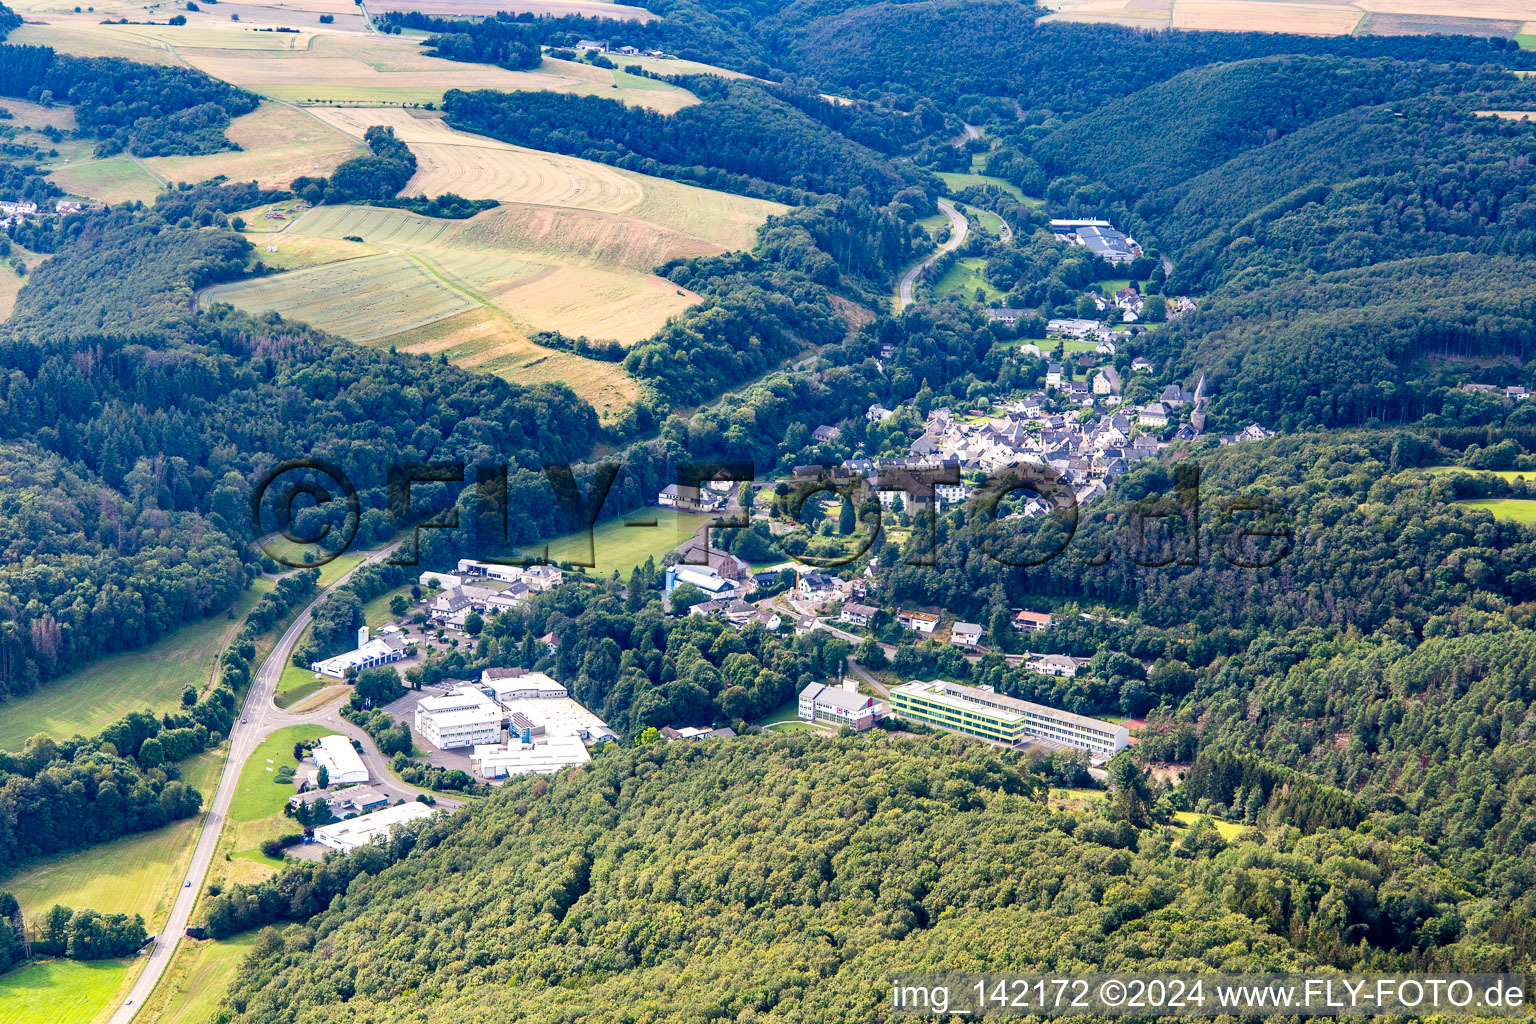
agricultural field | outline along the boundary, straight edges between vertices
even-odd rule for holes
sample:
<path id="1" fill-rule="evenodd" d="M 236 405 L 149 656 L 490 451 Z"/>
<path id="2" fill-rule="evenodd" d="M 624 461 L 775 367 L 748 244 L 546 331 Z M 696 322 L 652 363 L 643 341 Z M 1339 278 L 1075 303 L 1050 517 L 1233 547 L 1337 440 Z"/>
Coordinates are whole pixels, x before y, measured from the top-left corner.
<path id="1" fill-rule="evenodd" d="M 106 913 L 141 913 L 151 933 L 160 927 L 169 911 L 192 852 L 201 816 L 179 821 L 150 832 L 131 835 L 71 853 L 54 856 L 0 880 L 0 890 L 12 892 L 29 918 L 40 916 L 56 903 L 76 908 L 87 907 Z M 223 747 L 200 754 L 183 764 L 183 779 L 211 801 L 227 750 Z"/>
<path id="2" fill-rule="evenodd" d="M 66 960 L 40 960 L 28 963 L 0 976 L 0 1024 L 90 1024 L 104 1017 L 115 1002 L 114 997 L 124 986 L 134 966 L 133 960 L 113 960 L 89 962 Z"/>
<path id="3" fill-rule="evenodd" d="M 226 637 L 271 584 L 260 579 L 236 601 L 234 621 L 221 614 L 186 625 L 150 647 L 101 659 L 74 673 L 51 682 L 34 693 L 5 702 L 0 718 L 0 749 L 19 749 L 33 734 L 46 733 L 59 739 L 77 734 L 92 735 L 126 713 L 147 708 L 158 714 L 179 707 L 182 691 L 188 684 L 201 690 L 210 685 L 213 669 Z"/>
<path id="4" fill-rule="evenodd" d="M 977 291 L 983 292 L 983 301 L 992 302 L 1000 300 L 1005 294 L 986 280 L 982 273 L 986 260 L 980 257 L 956 259 L 953 265 L 934 285 L 935 298 L 957 296 L 966 301 L 975 300 Z"/>
<path id="5" fill-rule="evenodd" d="M 1527 526 L 1536 524 L 1536 500 L 1522 499 L 1481 499 L 1457 502 L 1464 506 L 1489 510 L 1496 519 L 1508 521 Z"/>
<path id="6" fill-rule="evenodd" d="M 1226 31 L 1286 32 L 1313 35 L 1375 34 L 1380 35 L 1433 34 L 1465 34 L 1519 39 L 1530 19 L 1532 8 L 1521 0 L 1473 0 L 1463 5 L 1444 0 L 1312 0 L 1304 3 L 1286 0 L 1052 0 L 1049 20 L 1113 23 L 1146 28 L 1172 28 Z"/>
<path id="7" fill-rule="evenodd" d="M 135 1019 L 140 1024 L 205 1024 L 217 1009 L 239 964 L 251 951 L 261 930 L 254 929 L 225 940 L 184 940 L 179 946 L 165 977 L 145 1004 L 144 1011 Z"/>
<path id="8" fill-rule="evenodd" d="M 107 158 L 82 160 L 59 166 L 50 173 L 49 178 L 67 193 L 111 204 L 133 201 L 151 202 L 163 187 L 162 183 L 128 156 L 116 156 Z"/>
<path id="9" fill-rule="evenodd" d="M 301 109 L 279 103 L 263 102 L 256 110 L 233 120 L 226 134 L 241 150 L 198 156 L 151 157 L 143 161 L 148 168 L 168 181 L 195 183 L 223 175 L 234 181 L 255 181 L 266 187 L 283 188 L 299 175 L 328 175 L 345 160 L 365 151 L 360 141 L 335 129 Z"/>
<path id="10" fill-rule="evenodd" d="M 25 282 L 23 278 L 14 270 L 9 259 L 0 260 L 0 321 L 7 319 L 13 312 L 19 291 Z"/>
<path id="11" fill-rule="evenodd" d="M 406 195 L 438 195 L 452 191 L 467 198 L 624 214 L 728 249 L 748 249 L 755 243 L 757 230 L 768 216 L 785 211 L 781 204 L 723 193 L 551 153 L 526 149 L 449 128 L 441 117 L 426 112 L 384 109 L 365 111 L 320 108 L 312 111 L 343 131 L 360 139 L 369 125 L 391 126 L 418 158 L 418 172 L 402 192 Z"/>
<path id="12" fill-rule="evenodd" d="M 521 205 L 500 207 L 463 221 L 426 218 L 405 211 L 365 207 L 326 207 L 307 211 L 280 232 L 261 231 L 272 222 L 249 219 L 248 231 L 263 262 L 292 271 L 219 286 L 203 294 L 204 302 L 225 302 L 256 312 L 271 310 L 361 343 L 429 354 L 445 353 L 455 363 L 523 382 L 563 379 L 602 413 L 615 414 L 636 397 L 635 386 L 619 366 L 536 346 L 527 337 L 537 330 L 554 329 L 569 335 L 629 343 L 646 337 L 700 298 L 652 274 L 651 268 L 673 258 L 715 253 L 720 246 L 649 221 L 582 209 Z"/>

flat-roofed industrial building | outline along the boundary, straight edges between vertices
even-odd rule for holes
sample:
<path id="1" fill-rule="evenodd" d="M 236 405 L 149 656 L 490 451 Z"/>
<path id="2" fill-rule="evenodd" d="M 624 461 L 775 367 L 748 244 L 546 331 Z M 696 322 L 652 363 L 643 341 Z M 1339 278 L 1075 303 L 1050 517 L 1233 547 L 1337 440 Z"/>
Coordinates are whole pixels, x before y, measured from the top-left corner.
<path id="1" fill-rule="evenodd" d="M 1129 744 L 1129 734 L 1126 727 L 1000 694 L 987 687 L 968 686 L 943 680 L 926 682 L 914 680 L 891 690 L 891 707 L 896 715 L 1018 747 L 1036 738 L 1088 750 L 1098 756 L 1111 756 Z"/>

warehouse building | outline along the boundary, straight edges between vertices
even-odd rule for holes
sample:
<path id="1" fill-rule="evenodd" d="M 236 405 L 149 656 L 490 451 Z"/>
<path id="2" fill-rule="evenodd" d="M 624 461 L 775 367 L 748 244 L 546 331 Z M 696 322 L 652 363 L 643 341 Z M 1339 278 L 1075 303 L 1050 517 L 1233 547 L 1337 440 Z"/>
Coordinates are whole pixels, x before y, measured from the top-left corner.
<path id="1" fill-rule="evenodd" d="M 314 829 L 313 837 L 315 841 L 331 849 L 347 852 L 372 843 L 376 838 L 387 838 L 391 828 L 432 816 L 438 810 L 421 803 L 405 803 Z"/>
<path id="2" fill-rule="evenodd" d="M 345 679 L 349 670 L 360 670 L 400 661 L 405 657 L 409 643 L 401 636 L 393 635 L 375 638 L 371 637 L 369 628 L 365 625 L 357 631 L 357 647 L 353 650 L 337 656 L 311 663 L 310 668 L 315 673 L 337 679 Z"/>
<path id="3" fill-rule="evenodd" d="M 514 730 L 511 740 L 507 743 L 476 746 L 471 759 L 473 769 L 484 780 L 496 780 L 522 774 L 551 774 L 565 767 L 582 764 L 592 760 L 586 744 L 577 736 L 527 735 Z"/>
<path id="4" fill-rule="evenodd" d="M 311 752 L 318 767 L 326 769 L 328 786 L 334 786 L 365 783 L 369 780 L 369 773 L 361 757 L 346 736 L 332 735 L 321 738 Z"/>
<path id="5" fill-rule="evenodd" d="M 995 693 L 990 687 L 967 686 L 942 680 L 924 682 L 915 680 L 891 690 L 893 712 L 905 718 L 1015 746 L 1037 739 L 1088 750 L 1096 756 L 1107 758 L 1127 746 L 1130 735 L 1126 727 Z"/>

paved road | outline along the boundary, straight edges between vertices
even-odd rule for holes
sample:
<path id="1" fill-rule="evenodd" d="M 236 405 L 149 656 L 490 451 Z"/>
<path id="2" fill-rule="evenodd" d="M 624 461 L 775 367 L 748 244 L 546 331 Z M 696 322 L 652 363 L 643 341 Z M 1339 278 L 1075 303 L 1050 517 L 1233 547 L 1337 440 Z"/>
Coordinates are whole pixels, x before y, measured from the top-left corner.
<path id="1" fill-rule="evenodd" d="M 951 223 L 950 239 L 932 254 L 911 268 L 901 279 L 899 287 L 899 299 L 898 308 L 903 310 L 913 302 L 913 288 L 918 276 L 941 256 L 958 248 L 965 240 L 968 230 L 968 221 L 952 204 L 940 198 L 936 203 L 948 217 Z"/>
<path id="2" fill-rule="evenodd" d="M 257 672 L 242 709 L 242 719 L 231 728 L 229 753 L 215 794 L 204 819 L 185 880 L 192 883 L 180 889 L 168 919 L 156 941 L 145 968 L 108 1024 L 129 1024 L 162 978 L 190 921 L 197 897 L 205 882 L 243 767 L 260 743 L 278 729 L 297 724 L 322 723 L 363 741 L 364 759 L 380 788 L 394 796 L 413 797 L 421 791 L 395 781 L 388 773 L 386 760 L 363 730 L 338 716 L 334 705 L 305 715 L 293 715 L 276 707 L 273 701 L 278 681 L 300 636 L 308 625 L 318 604 L 364 564 L 380 562 L 395 549 L 393 545 L 372 553 L 309 604 L 292 622 Z M 439 801 L 445 807 L 457 806 L 450 801 Z"/>

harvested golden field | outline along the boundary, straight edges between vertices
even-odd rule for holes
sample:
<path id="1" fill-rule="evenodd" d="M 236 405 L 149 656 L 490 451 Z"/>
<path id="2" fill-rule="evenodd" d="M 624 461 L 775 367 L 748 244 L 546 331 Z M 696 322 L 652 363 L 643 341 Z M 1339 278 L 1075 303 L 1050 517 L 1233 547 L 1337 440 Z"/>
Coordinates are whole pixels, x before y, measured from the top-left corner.
<path id="1" fill-rule="evenodd" d="M 469 298 L 439 282 L 428 269 L 407 254 L 389 253 L 346 260 L 217 287 L 205 292 L 205 301 L 227 302 L 255 312 L 273 310 L 290 319 L 306 322 L 360 343 L 375 342 L 430 324 L 475 306 Z"/>
<path id="2" fill-rule="evenodd" d="M 618 72 L 577 62 L 546 60 L 541 67 L 525 72 L 445 60 L 427 55 L 418 37 L 326 30 L 313 32 L 256 34 L 261 38 L 286 41 L 282 47 L 264 48 L 220 44 L 217 38 L 180 46 L 173 35 L 165 38 L 183 60 L 209 74 L 268 97 L 298 103 L 388 105 L 439 103 L 447 89 L 551 90 L 604 96 L 669 113 L 698 101 L 684 89 L 648 80 L 642 88 Z M 246 36 L 224 34 L 243 41 Z"/>
<path id="3" fill-rule="evenodd" d="M 451 191 L 468 198 L 493 198 L 506 203 L 522 203 L 620 213 L 708 241 L 727 249 L 747 248 L 755 243 L 757 229 L 769 215 L 785 210 L 782 205 L 691 186 L 561 155 L 527 149 L 454 130 L 439 117 L 411 110 L 314 109 L 314 113 L 348 134 L 361 138 L 369 125 L 389 125 L 418 157 L 418 171 L 403 192 L 408 195 L 438 195 Z"/>
<path id="4" fill-rule="evenodd" d="M 590 360 L 535 345 L 497 312 L 482 306 L 391 340 L 400 351 L 428 354 L 444 353 L 455 364 L 494 374 L 516 383 L 564 382 L 580 397 L 590 403 L 605 420 L 617 415 L 638 397 L 638 385 L 616 364 Z"/>
<path id="5" fill-rule="evenodd" d="M 51 16 L 44 24 L 24 24 L 10 33 L 7 42 L 19 45 L 50 46 L 61 52 L 87 57 L 118 57 L 153 64 L 171 64 L 180 63 L 175 56 L 160 45 L 140 37 L 133 37 L 110 31 L 108 26 L 93 26 L 82 22 L 56 23 Z"/>
<path id="6" fill-rule="evenodd" d="M 281 230 L 259 230 L 273 223 L 253 219 L 248 233 L 262 261 L 287 272 L 208 289 L 203 303 L 226 302 L 254 312 L 275 311 L 359 343 L 446 356 L 454 363 L 522 382 L 563 380 L 605 416 L 615 415 L 637 395 L 636 385 L 619 366 L 535 346 L 527 336 L 549 328 L 569 335 L 631 342 L 648 336 L 700 297 L 650 273 L 652 266 L 674 257 L 719 252 L 718 246 L 646 221 L 588 211 L 527 206 L 498 207 L 463 222 L 423 217 L 405 211 L 356 206 L 309 209 Z"/>
<path id="7" fill-rule="evenodd" d="M 1172 23 L 1174 28 L 1226 31 L 1252 31 L 1281 32 L 1314 35 L 1340 35 L 1350 33 L 1362 17 L 1362 11 L 1354 6 L 1316 3 L 1265 2 L 1261 0 L 1173 0 Z"/>
<path id="8" fill-rule="evenodd" d="M 273 266 L 295 266 L 298 271 L 210 290 L 208 297 L 254 309 L 273 309 L 358 341 L 377 341 L 416 329 L 476 305 L 491 307 L 522 333 L 551 329 L 575 336 L 630 342 L 646 337 L 699 297 L 651 274 L 651 267 L 673 257 L 713 253 L 719 249 L 648 223 L 586 212 L 517 207 L 497 208 L 466 221 L 433 219 L 398 210 L 346 206 L 311 209 L 281 233 L 251 233 L 260 258 Z M 385 301 L 361 322 L 354 319 L 356 308 L 374 302 L 374 280 L 415 297 L 401 306 Z M 304 297 L 323 290 L 325 297 L 312 301 Z"/>
<path id="9" fill-rule="evenodd" d="M 1536 120 L 1536 110 L 1478 110 L 1473 113 L 1480 117 L 1493 117 L 1504 119 L 1522 121 Z"/>
<path id="10" fill-rule="evenodd" d="M 256 181 L 267 187 L 285 188 L 297 175 L 329 175 L 341 162 L 366 150 L 357 139 L 336 130 L 300 109 L 278 103 L 263 102 L 256 110 L 233 121 L 226 135 L 242 149 L 200 156 L 155 157 L 144 162 L 154 172 L 171 181 L 200 182 L 223 174 L 233 181 Z"/>
<path id="11" fill-rule="evenodd" d="M 1355 0 L 1354 5 L 1365 11 L 1395 14 L 1411 14 L 1455 18 L 1504 19 L 1522 21 L 1530 19 L 1536 7 L 1530 0 Z"/>

